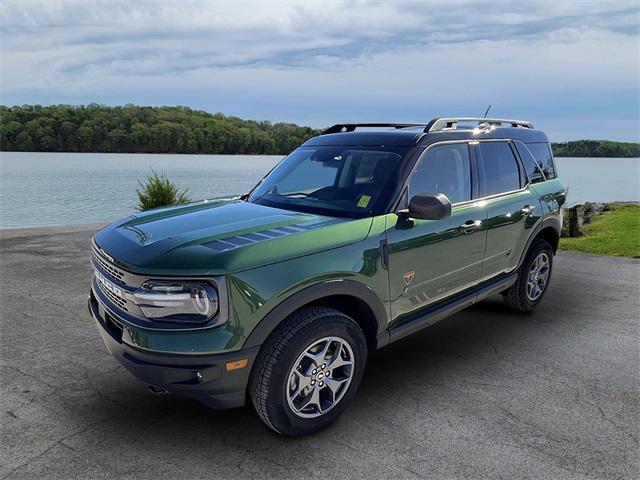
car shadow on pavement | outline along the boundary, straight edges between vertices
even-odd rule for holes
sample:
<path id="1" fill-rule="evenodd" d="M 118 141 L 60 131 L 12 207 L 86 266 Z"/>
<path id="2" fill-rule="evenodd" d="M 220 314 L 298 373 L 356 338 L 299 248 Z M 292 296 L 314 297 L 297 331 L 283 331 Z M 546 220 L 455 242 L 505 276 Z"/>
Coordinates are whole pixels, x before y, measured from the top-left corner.
<path id="1" fill-rule="evenodd" d="M 485 370 L 495 363 L 496 351 L 504 348 L 503 342 L 510 342 L 510 330 L 522 327 L 522 322 L 499 300 L 490 299 L 405 339 L 399 341 L 371 354 L 369 358 L 363 381 L 354 402 L 333 429 L 338 430 L 351 423 L 353 411 L 358 411 L 358 417 L 366 418 L 368 407 L 375 403 L 375 415 L 398 409 L 398 398 L 411 386 L 416 384 L 431 385 L 464 381 L 466 374 L 478 369 Z M 112 425 L 114 434 L 121 428 L 125 431 L 130 430 L 135 422 L 141 422 L 143 428 L 149 428 L 148 423 L 162 422 L 163 429 L 157 430 L 156 435 L 166 435 L 166 441 L 170 441 L 175 432 L 188 432 L 192 436 L 223 437 L 227 440 L 266 437 L 283 439 L 266 428 L 260 421 L 250 405 L 237 409 L 218 411 L 210 409 L 193 400 L 172 395 L 154 395 L 141 390 L 145 388 L 140 384 L 140 390 L 125 402 L 119 404 L 125 411 Z M 123 369 L 119 375 L 127 374 Z M 425 402 L 424 409 L 429 407 Z"/>

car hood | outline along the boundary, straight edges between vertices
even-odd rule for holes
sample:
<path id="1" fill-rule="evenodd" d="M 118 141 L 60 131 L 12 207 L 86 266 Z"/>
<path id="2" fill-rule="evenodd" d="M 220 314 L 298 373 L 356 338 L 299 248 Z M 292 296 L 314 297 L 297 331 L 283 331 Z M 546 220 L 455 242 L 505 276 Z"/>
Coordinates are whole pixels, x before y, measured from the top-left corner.
<path id="1" fill-rule="evenodd" d="M 368 234 L 372 219 L 350 219 L 330 217 L 273 208 L 235 199 L 233 200 L 205 201 L 181 206 L 158 209 L 134 215 L 108 226 L 96 234 L 94 242 L 123 268 L 135 273 L 159 275 L 188 275 L 199 276 L 231 273 L 343 246 L 364 240 Z"/>

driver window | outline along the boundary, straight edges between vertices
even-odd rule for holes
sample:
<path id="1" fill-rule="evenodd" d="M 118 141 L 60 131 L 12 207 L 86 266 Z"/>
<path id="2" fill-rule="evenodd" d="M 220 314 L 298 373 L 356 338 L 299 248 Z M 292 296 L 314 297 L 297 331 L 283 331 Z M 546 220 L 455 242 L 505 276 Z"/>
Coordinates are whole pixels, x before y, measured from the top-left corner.
<path id="1" fill-rule="evenodd" d="M 433 194 L 441 193 L 447 196 L 452 204 L 471 200 L 471 183 L 470 179 L 471 173 L 469 149 L 467 142 L 435 146 L 427 150 L 420 160 L 410 179 L 408 186 L 409 199 L 418 194 L 429 193 Z"/>

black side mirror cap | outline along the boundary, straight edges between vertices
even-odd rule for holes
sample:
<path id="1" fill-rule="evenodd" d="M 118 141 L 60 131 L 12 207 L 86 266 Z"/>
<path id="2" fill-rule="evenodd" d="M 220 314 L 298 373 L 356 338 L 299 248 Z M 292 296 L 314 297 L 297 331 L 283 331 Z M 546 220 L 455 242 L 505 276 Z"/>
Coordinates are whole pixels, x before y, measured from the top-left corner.
<path id="1" fill-rule="evenodd" d="M 422 193 L 413 196 L 409 202 L 409 208 L 399 213 L 406 217 L 415 219 L 432 220 L 440 220 L 450 217 L 452 205 L 447 196 L 441 193 L 434 194 L 428 193 Z"/>

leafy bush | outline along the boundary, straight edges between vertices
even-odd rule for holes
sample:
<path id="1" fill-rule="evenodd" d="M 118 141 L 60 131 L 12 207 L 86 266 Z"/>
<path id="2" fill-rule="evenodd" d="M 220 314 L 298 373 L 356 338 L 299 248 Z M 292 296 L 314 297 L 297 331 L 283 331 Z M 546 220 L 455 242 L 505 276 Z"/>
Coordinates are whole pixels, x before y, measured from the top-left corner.
<path id="1" fill-rule="evenodd" d="M 158 174 L 155 170 L 152 169 L 152 175 L 148 176 L 145 184 L 138 182 L 140 187 L 137 191 L 139 202 L 136 208 L 141 211 L 143 211 L 159 207 L 188 203 L 190 200 L 186 194 L 188 190 L 180 192 L 175 184 L 168 179 L 165 173 Z"/>

